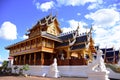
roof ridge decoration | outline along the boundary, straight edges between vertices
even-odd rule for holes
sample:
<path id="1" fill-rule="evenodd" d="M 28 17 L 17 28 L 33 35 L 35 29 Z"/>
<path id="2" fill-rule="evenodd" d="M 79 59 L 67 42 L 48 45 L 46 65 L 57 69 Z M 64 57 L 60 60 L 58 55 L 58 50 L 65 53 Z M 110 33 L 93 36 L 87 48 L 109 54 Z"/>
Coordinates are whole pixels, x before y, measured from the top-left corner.
<path id="1" fill-rule="evenodd" d="M 73 41 L 70 41 L 70 39 L 68 40 L 69 42 L 69 46 L 72 46 L 76 41 L 76 39 L 78 35 L 79 31 L 78 32 L 79 27 L 79 23 L 78 22 L 78 26 L 75 32 L 76 33 L 71 35 L 73 35 Z"/>
<path id="2" fill-rule="evenodd" d="M 77 38 L 78 37 L 79 37 L 87 35 L 86 31 L 85 33 L 82 33 L 78 34 Z"/>
<path id="3" fill-rule="evenodd" d="M 63 36 L 70 34 L 75 33 L 75 30 L 73 30 L 68 32 L 62 33 L 58 36 L 60 37 Z"/>
<path id="4" fill-rule="evenodd" d="M 45 17 L 40 20 L 39 21 L 40 25 L 45 25 L 45 23 L 48 27 L 49 23 L 48 20 L 49 22 L 49 20 L 53 22 L 56 18 L 56 14 L 55 16 L 52 16 L 52 14 L 49 14 L 49 15 Z M 45 20 L 45 22 L 42 22 L 42 20 Z"/>
<path id="5" fill-rule="evenodd" d="M 91 37 L 92 37 L 93 25 L 92 23 L 89 33 L 88 31 L 88 35 Z"/>

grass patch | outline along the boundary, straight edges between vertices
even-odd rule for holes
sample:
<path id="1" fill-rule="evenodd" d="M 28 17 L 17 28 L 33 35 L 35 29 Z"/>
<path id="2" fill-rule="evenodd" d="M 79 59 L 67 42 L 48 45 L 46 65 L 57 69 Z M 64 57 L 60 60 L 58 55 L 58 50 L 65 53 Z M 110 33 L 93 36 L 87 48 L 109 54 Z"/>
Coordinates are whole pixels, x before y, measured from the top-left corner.
<path id="1" fill-rule="evenodd" d="M 115 64 L 106 64 L 106 67 L 110 68 L 112 70 L 117 73 L 120 73 L 120 66 Z"/>

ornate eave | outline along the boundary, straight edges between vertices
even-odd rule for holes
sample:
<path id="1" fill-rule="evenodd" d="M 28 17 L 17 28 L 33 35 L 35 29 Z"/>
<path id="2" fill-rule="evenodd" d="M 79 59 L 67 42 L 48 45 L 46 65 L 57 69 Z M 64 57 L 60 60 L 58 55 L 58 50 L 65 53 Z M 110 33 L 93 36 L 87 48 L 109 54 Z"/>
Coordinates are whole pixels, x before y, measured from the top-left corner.
<path id="1" fill-rule="evenodd" d="M 42 32 L 41 36 L 45 38 L 47 38 L 51 40 L 56 41 L 62 43 L 63 41 L 57 37 L 53 35 L 48 33 L 45 31 L 43 32 Z"/>

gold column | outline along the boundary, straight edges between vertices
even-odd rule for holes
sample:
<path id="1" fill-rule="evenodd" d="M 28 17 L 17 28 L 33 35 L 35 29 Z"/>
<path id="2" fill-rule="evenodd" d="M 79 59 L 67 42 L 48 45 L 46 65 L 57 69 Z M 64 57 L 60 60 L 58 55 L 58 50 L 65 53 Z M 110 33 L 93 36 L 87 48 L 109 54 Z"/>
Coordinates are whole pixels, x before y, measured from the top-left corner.
<path id="1" fill-rule="evenodd" d="M 44 54 L 45 53 L 41 52 L 41 65 L 44 65 Z"/>
<path id="2" fill-rule="evenodd" d="M 20 47 L 20 52 L 21 50 L 21 43 L 19 49 Z"/>
<path id="3" fill-rule="evenodd" d="M 23 43 L 26 45 L 24 45 L 25 47 L 25 51 L 27 48 L 27 42 Z"/>
<path id="4" fill-rule="evenodd" d="M 68 46 L 67 55 L 67 59 L 70 59 L 70 50 Z"/>
<path id="5" fill-rule="evenodd" d="M 31 46 L 32 40 L 30 40 L 30 50 L 32 46 L 32 44 Z"/>
<path id="6" fill-rule="evenodd" d="M 78 59 L 80 59 L 80 53 L 78 51 Z"/>
<path id="7" fill-rule="evenodd" d="M 20 54 L 19 58 L 20 56 L 19 65 L 21 65 L 21 55 Z"/>
<path id="8" fill-rule="evenodd" d="M 24 56 L 24 66 L 26 63 L 26 53 Z"/>
<path id="9" fill-rule="evenodd" d="M 31 65 L 31 54 L 29 54 L 29 65 Z"/>
<path id="10" fill-rule="evenodd" d="M 36 53 L 34 53 L 34 66 L 36 63 Z"/>
<path id="11" fill-rule="evenodd" d="M 18 56 L 16 56 L 16 63 L 18 66 Z"/>
<path id="12" fill-rule="evenodd" d="M 38 43 L 37 42 L 37 37 L 35 40 L 35 48 L 36 48 Z"/>

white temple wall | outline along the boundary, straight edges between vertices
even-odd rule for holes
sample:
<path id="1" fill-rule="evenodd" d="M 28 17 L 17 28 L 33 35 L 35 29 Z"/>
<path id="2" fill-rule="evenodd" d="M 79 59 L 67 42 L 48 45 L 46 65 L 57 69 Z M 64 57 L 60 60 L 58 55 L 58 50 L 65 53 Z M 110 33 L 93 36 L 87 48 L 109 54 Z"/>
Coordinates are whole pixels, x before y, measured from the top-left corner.
<path id="1" fill-rule="evenodd" d="M 86 73 L 88 70 L 87 71 L 88 67 L 86 66 L 58 66 L 58 71 L 59 69 L 60 76 L 67 76 L 71 77 L 69 76 L 80 77 L 87 77 L 87 74 Z M 30 70 L 23 72 L 26 73 L 29 75 L 41 76 L 45 76 L 48 72 L 49 68 L 49 66 L 29 66 Z M 20 69 L 22 66 L 18 65 L 17 65 Z M 14 69 L 12 69 L 13 74 L 15 72 Z M 14 64 L 13 68 L 16 66 Z M 18 69 L 17 74 L 19 71 Z"/>
<path id="2" fill-rule="evenodd" d="M 63 76 L 68 76 L 71 77 L 69 76 L 78 77 L 87 77 L 88 66 L 58 66 L 58 70 L 60 71 L 60 75 Z"/>
<path id="3" fill-rule="evenodd" d="M 116 79 L 120 79 L 120 73 L 116 73 L 109 68 L 106 69 L 111 73 L 109 73 L 109 77 L 112 78 Z"/>
<path id="4" fill-rule="evenodd" d="M 61 76 L 76 77 L 88 77 L 87 74 L 87 72 L 90 72 L 89 68 L 87 68 L 89 67 L 84 65 L 82 66 L 58 66 L 58 68 L 60 75 Z M 26 73 L 29 75 L 41 76 L 45 76 L 48 72 L 49 68 L 49 66 L 38 66 L 34 65 L 36 66 L 29 66 L 30 68 L 31 69 L 25 72 Z M 109 71 L 110 71 L 109 76 L 109 78 L 113 78 L 120 79 L 120 73 L 116 73 L 114 72 L 109 68 L 106 69 Z M 13 74 L 15 72 L 14 69 L 12 69 Z M 17 65 L 19 68 L 23 66 L 21 66 Z M 16 66 L 14 64 L 13 68 Z M 18 74 L 18 71 L 17 72 Z"/>
<path id="5" fill-rule="evenodd" d="M 36 66 L 29 66 L 30 69 L 27 71 L 25 71 L 23 72 L 29 75 L 39 76 L 43 76 L 48 72 L 49 68 L 49 66 L 38 66 L 34 65 Z M 18 74 L 20 68 L 22 67 L 24 66 L 18 65 L 17 65 L 19 68 L 17 71 Z M 14 65 L 12 69 L 12 72 L 15 73 L 14 69 L 15 65 Z"/>

